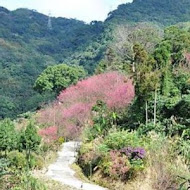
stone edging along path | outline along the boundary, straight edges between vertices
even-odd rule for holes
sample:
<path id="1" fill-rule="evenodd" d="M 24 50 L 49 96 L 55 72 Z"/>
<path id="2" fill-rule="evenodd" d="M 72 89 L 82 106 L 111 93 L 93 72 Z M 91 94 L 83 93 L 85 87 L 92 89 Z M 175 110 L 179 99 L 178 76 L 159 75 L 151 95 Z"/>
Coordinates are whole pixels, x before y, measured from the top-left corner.
<path id="1" fill-rule="evenodd" d="M 70 168 L 70 165 L 74 163 L 76 161 L 77 151 L 80 145 L 80 143 L 78 142 L 72 141 L 74 142 L 67 142 L 62 145 L 63 146 L 60 152 L 58 152 L 58 156 L 57 161 L 49 166 L 46 175 L 52 179 L 56 181 L 61 182 L 62 184 L 77 188 L 77 189 L 86 190 L 108 190 L 104 188 L 97 185 L 92 184 L 88 183 L 85 183 L 75 177 L 75 171 Z"/>

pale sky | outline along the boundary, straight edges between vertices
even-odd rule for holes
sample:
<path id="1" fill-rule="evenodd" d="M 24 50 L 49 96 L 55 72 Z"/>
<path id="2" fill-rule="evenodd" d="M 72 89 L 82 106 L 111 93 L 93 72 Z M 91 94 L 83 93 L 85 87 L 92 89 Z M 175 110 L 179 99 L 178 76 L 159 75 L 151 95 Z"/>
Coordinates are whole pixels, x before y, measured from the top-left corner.
<path id="1" fill-rule="evenodd" d="M 85 21 L 85 22 L 89 22 L 93 20 L 104 21 L 107 16 L 107 15 L 110 11 L 114 9 L 120 4 L 128 2 L 132 2 L 132 0 L 0 0 L 0 6 L 6 7 L 10 10 L 14 10 L 18 8 L 25 8 L 34 9 L 41 13 L 48 14 L 50 11 L 52 16 L 59 17 L 74 18 Z"/>

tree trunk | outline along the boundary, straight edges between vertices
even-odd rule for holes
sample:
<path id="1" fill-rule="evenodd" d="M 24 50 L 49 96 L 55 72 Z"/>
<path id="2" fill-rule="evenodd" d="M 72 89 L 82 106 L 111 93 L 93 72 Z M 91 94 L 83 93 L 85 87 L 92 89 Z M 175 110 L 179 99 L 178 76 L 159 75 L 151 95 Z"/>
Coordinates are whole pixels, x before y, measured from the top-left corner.
<path id="1" fill-rule="evenodd" d="M 148 101 L 146 101 L 146 127 L 148 124 Z"/>
<path id="2" fill-rule="evenodd" d="M 156 118 L 157 112 L 156 114 L 157 108 L 157 89 L 155 89 L 155 93 L 154 106 L 154 127 L 156 124 Z"/>
<path id="3" fill-rule="evenodd" d="M 135 62 L 133 62 L 132 66 L 132 70 L 134 74 L 135 72 Z"/>
<path id="4" fill-rule="evenodd" d="M 90 179 L 92 176 L 92 163 L 90 161 Z"/>

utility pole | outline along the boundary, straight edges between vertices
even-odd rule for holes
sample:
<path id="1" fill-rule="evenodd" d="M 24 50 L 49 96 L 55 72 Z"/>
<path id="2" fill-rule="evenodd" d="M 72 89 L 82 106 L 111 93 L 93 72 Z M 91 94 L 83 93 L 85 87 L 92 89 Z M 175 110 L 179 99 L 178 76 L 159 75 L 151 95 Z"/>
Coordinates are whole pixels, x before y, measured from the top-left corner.
<path id="1" fill-rule="evenodd" d="M 52 30 L 53 29 L 52 26 L 51 13 L 49 13 L 48 18 L 48 25 L 47 26 L 49 30 Z"/>

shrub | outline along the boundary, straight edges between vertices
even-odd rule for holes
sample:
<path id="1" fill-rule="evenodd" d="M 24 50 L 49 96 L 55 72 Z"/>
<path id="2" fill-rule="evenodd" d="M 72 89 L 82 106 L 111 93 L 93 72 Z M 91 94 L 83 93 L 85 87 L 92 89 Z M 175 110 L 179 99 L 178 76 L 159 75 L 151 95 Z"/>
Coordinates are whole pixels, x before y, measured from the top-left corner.
<path id="1" fill-rule="evenodd" d="M 41 137 L 38 135 L 36 127 L 31 121 L 27 126 L 26 129 L 21 131 L 20 139 L 19 140 L 20 146 L 20 150 L 25 150 L 26 152 L 27 160 L 30 160 L 30 156 L 32 151 L 34 151 L 38 150 L 39 146 L 41 142 Z"/>
<path id="2" fill-rule="evenodd" d="M 44 165 L 44 161 L 42 157 L 40 156 L 39 155 L 36 159 L 35 168 L 39 170 L 43 169 Z"/>
<path id="3" fill-rule="evenodd" d="M 103 161 L 100 166 L 103 172 L 114 179 L 122 179 L 122 180 L 126 179 L 129 171 L 130 171 L 131 167 L 130 163 L 126 155 L 123 154 L 119 151 L 112 150 L 103 160 Z"/>
<path id="4" fill-rule="evenodd" d="M 145 162 L 144 160 L 145 156 L 145 152 L 144 148 L 137 148 L 127 147 L 119 150 L 113 150 L 109 151 L 109 153 L 104 155 L 102 159 L 102 162 L 100 162 L 100 166 L 99 167 L 103 170 L 101 171 L 114 179 L 128 180 L 134 177 L 138 171 L 143 170 L 145 167 Z"/>
<path id="5" fill-rule="evenodd" d="M 146 135 L 150 132 L 153 131 L 159 133 L 165 134 L 165 128 L 161 123 L 157 123 L 156 125 L 153 123 L 151 122 L 146 125 L 147 124 L 141 124 L 138 129 L 137 132 L 138 130 L 139 135 Z"/>
<path id="6" fill-rule="evenodd" d="M 97 101 L 96 105 L 92 107 L 92 123 L 90 128 L 86 130 L 86 136 L 87 140 L 92 140 L 99 136 L 103 136 L 107 135 L 108 132 L 111 127 L 115 127 L 113 126 L 116 125 L 117 116 L 116 112 L 110 111 L 105 103 L 101 101 Z"/>
<path id="7" fill-rule="evenodd" d="M 80 159 L 84 164 L 85 165 L 91 163 L 92 161 L 95 157 L 96 153 L 95 148 L 92 142 L 88 143 L 86 143 L 81 146 L 80 151 L 80 156 L 81 154 Z"/>
<path id="8" fill-rule="evenodd" d="M 97 149 L 98 144 L 100 144 L 100 139 L 96 139 L 92 141 L 87 143 L 83 143 L 80 148 L 79 153 L 79 157 L 78 162 L 82 168 L 86 176 L 91 176 L 93 171 L 97 170 L 97 167 L 100 161 L 100 155 Z"/>
<path id="9" fill-rule="evenodd" d="M 123 130 L 121 131 L 112 131 L 106 136 L 104 141 L 103 144 L 100 145 L 100 151 L 102 146 L 103 146 L 105 150 L 106 146 L 108 150 L 117 150 L 121 149 L 125 147 L 134 147 L 134 148 L 138 147 L 143 143 L 142 139 L 138 136 L 137 132 L 131 132 Z"/>
<path id="10" fill-rule="evenodd" d="M 8 168 L 10 164 L 9 160 L 4 158 L 0 158 L 0 178 L 5 175 L 9 173 Z"/>
<path id="11" fill-rule="evenodd" d="M 42 153 L 44 155 L 50 151 L 57 152 L 59 150 L 60 144 L 58 141 L 58 140 L 54 141 L 48 141 L 48 144 L 46 141 L 43 143 L 41 145 L 39 150 L 41 154 Z"/>
<path id="12" fill-rule="evenodd" d="M 33 115 L 33 113 L 29 111 L 28 112 L 21 114 L 20 113 L 18 117 L 22 119 L 24 118 L 25 119 L 31 119 Z"/>
<path id="13" fill-rule="evenodd" d="M 177 146 L 175 147 L 177 152 L 178 152 L 178 154 L 183 156 L 184 157 L 187 164 L 188 166 L 190 163 L 190 140 L 185 140 L 182 138 L 180 138 L 177 143 Z"/>
<path id="14" fill-rule="evenodd" d="M 145 168 L 145 163 L 146 151 L 142 146 L 146 141 L 139 136 L 138 136 L 137 132 L 122 131 L 118 131 L 112 128 L 108 134 L 108 135 L 103 138 L 96 138 L 95 140 L 85 143 L 81 146 L 79 160 L 79 164 L 87 174 L 89 166 L 91 166 L 93 171 L 98 169 L 96 168 L 100 168 L 102 173 L 107 175 L 114 179 L 127 180 L 133 178 L 137 173 Z"/>
<path id="15" fill-rule="evenodd" d="M 154 132 L 148 134 L 149 135 L 151 140 L 147 146 L 148 151 L 147 156 L 147 157 L 149 168 L 151 184 L 153 189 L 163 190 L 164 189 L 179 189 L 179 180 L 177 176 L 182 176 L 187 174 L 189 175 L 188 167 L 184 165 L 183 160 L 182 158 L 178 156 L 176 151 L 175 151 L 174 147 L 176 143 L 173 139 L 169 139 L 163 135 L 159 134 L 159 135 Z"/>
<path id="16" fill-rule="evenodd" d="M 27 164 L 27 162 L 25 154 L 22 153 L 17 151 L 14 151 L 10 152 L 7 156 L 7 157 L 10 162 L 10 166 L 14 168 L 21 169 L 22 169 L 26 168 Z"/>
<path id="17" fill-rule="evenodd" d="M 25 189 L 30 190 L 46 190 L 46 188 L 44 184 L 42 182 L 35 178 L 30 175 L 25 174 L 23 173 L 20 177 L 20 181 L 19 185 L 18 185 L 15 187 L 11 188 L 11 190 L 27 190 Z"/>
<path id="18" fill-rule="evenodd" d="M 161 134 L 165 136 L 171 137 L 178 136 L 185 140 L 188 140 L 190 135 L 190 130 L 188 126 L 189 125 L 183 125 L 179 123 L 175 122 L 173 118 L 169 119 L 165 119 L 161 122 L 158 122 L 155 126 L 154 123 L 148 123 L 147 125 L 141 124 L 137 131 L 139 135 L 147 135 L 151 132 L 156 132 L 157 134 Z"/>
<path id="19" fill-rule="evenodd" d="M 57 141 L 59 145 L 63 144 L 65 141 L 64 137 L 59 137 Z"/>
<path id="20" fill-rule="evenodd" d="M 4 152 L 10 151 L 15 149 L 17 145 L 17 133 L 16 133 L 14 124 L 11 120 L 7 119 L 6 119 L 1 122 L 0 123 L 0 151 L 6 151 Z"/>
<path id="21" fill-rule="evenodd" d="M 6 175 L 2 177 L 0 177 L 0 184 L 1 190 L 11 190 L 19 184 L 20 184 L 20 176 L 19 174 L 17 175 Z M 10 173 L 8 174 L 12 174 L 13 171 L 12 171 L 10 167 Z"/>
<path id="22" fill-rule="evenodd" d="M 38 169 L 42 169 L 44 165 L 44 161 L 42 157 L 41 156 L 34 153 L 32 153 L 29 163 L 30 168 L 31 168 L 35 169 L 33 168 Z"/>
<path id="23" fill-rule="evenodd" d="M 40 129 L 38 132 L 39 134 L 43 139 L 45 143 L 49 143 L 53 141 L 57 140 L 58 137 L 57 136 L 58 130 L 56 126 L 51 126 L 53 127 L 43 128 L 45 129 Z"/>
<path id="24" fill-rule="evenodd" d="M 131 147 L 127 147 L 122 149 L 121 148 L 120 152 L 125 154 L 127 157 L 131 165 L 130 175 L 132 176 L 136 176 L 134 175 L 139 171 L 144 169 L 145 167 L 145 160 L 146 152 L 144 148 L 139 147 L 135 148 Z"/>
<path id="25" fill-rule="evenodd" d="M 125 154 L 128 158 L 130 160 L 137 160 L 145 158 L 146 153 L 144 149 L 144 148 L 137 147 L 139 148 L 125 147 L 127 148 L 122 148 L 120 151 L 120 152 Z"/>

